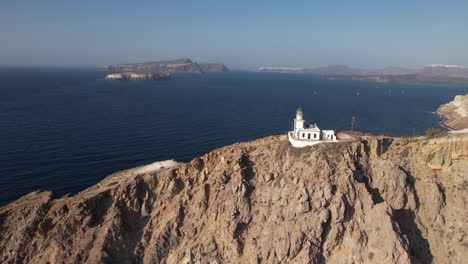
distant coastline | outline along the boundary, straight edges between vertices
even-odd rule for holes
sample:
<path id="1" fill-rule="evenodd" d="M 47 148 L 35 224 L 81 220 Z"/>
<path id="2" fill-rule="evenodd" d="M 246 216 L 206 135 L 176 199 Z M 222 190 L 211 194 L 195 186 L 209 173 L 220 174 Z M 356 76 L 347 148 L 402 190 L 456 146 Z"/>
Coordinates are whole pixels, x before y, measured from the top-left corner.
<path id="1" fill-rule="evenodd" d="M 468 67 L 455 65 L 432 64 L 420 69 L 411 69 L 399 67 L 388 67 L 381 69 L 366 69 L 352 68 L 347 66 L 339 65 L 315 68 L 272 67 L 260 67 L 252 70 L 256 72 L 294 73 L 312 74 L 320 77 L 318 78 L 329 80 L 345 80 L 388 83 L 434 83 L 457 84 L 468 84 Z"/>
<path id="2" fill-rule="evenodd" d="M 341 80 L 364 81 L 369 82 L 392 83 L 424 83 L 457 84 L 468 84 L 468 78 L 464 78 L 445 76 L 438 75 L 418 74 L 409 74 L 407 75 L 383 75 L 361 76 L 357 76 L 353 75 L 351 76 L 321 76 L 320 79 L 333 80 Z"/>

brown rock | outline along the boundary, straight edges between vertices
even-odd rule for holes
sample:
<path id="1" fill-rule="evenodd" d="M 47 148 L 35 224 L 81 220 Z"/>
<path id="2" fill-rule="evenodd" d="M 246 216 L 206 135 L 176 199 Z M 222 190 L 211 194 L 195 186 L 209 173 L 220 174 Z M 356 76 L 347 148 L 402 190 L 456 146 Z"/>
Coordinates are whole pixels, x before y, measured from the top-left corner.
<path id="1" fill-rule="evenodd" d="M 468 134 L 450 134 L 444 137 L 433 139 L 418 138 L 406 139 L 367 136 L 361 139 L 333 144 L 322 144 L 300 149 L 292 148 L 287 141 L 275 136 L 225 147 L 207 154 L 187 164 L 178 164 L 152 171 L 135 169 L 111 175 L 98 184 L 72 197 L 56 198 L 49 192 L 34 192 L 0 208 L 0 262 L 5 263 L 325 263 L 463 263 L 467 257 L 467 208 Z"/>
<path id="2" fill-rule="evenodd" d="M 437 114 L 444 118 L 443 124 L 448 127 L 456 130 L 467 129 L 468 127 L 468 94 L 464 95 L 457 95 L 454 100 L 446 104 L 441 105 L 437 110 Z"/>

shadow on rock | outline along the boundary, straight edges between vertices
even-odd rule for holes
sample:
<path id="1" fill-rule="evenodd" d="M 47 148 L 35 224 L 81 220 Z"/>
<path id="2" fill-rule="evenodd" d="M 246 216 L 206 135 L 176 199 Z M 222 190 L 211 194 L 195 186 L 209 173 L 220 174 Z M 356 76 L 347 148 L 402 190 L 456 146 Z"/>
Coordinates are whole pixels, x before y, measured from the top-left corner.
<path id="1" fill-rule="evenodd" d="M 394 210 L 394 219 L 398 224 L 401 231 L 405 234 L 408 239 L 409 243 L 409 247 L 411 258 L 411 263 L 432 263 L 433 258 L 428 241 L 423 237 L 421 232 L 416 223 L 415 219 L 416 217 L 413 211 L 404 209 L 400 210 Z"/>

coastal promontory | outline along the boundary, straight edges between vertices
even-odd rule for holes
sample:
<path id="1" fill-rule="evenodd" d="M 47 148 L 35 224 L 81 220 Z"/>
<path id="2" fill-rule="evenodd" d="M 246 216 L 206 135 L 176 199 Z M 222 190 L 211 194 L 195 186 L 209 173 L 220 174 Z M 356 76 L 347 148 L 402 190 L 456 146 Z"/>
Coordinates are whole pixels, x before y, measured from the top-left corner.
<path id="1" fill-rule="evenodd" d="M 437 114 L 441 116 L 444 119 L 442 123 L 447 127 L 457 130 L 468 129 L 468 94 L 464 95 L 457 95 L 454 100 L 446 104 L 441 105 L 437 110 Z"/>
<path id="2" fill-rule="evenodd" d="M 326 143 L 298 149 L 291 146 L 286 135 L 269 137 L 217 149 L 187 163 L 179 163 L 172 161 L 160 162 L 113 174 L 91 187 L 77 194 L 58 197 L 51 192 L 36 191 L 0 208 L 0 262 L 5 263 L 463 263 L 468 259 L 467 183 L 466 174 L 468 167 L 468 134 L 449 134 L 435 138 L 422 137 L 402 138 L 362 135 L 354 133 L 345 141 Z"/>

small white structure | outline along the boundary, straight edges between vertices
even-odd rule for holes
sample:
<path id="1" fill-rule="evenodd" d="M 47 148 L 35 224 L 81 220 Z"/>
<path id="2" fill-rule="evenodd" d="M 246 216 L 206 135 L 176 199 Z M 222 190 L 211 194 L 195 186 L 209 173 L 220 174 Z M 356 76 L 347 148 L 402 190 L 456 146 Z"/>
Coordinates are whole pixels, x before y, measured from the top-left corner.
<path id="1" fill-rule="evenodd" d="M 316 124 L 305 126 L 305 121 L 303 117 L 303 112 L 301 108 L 298 108 L 294 122 L 294 130 L 288 132 L 288 138 L 291 144 L 295 147 L 302 147 L 309 146 L 324 142 L 337 142 L 336 136 L 333 130 L 321 130 Z"/>

